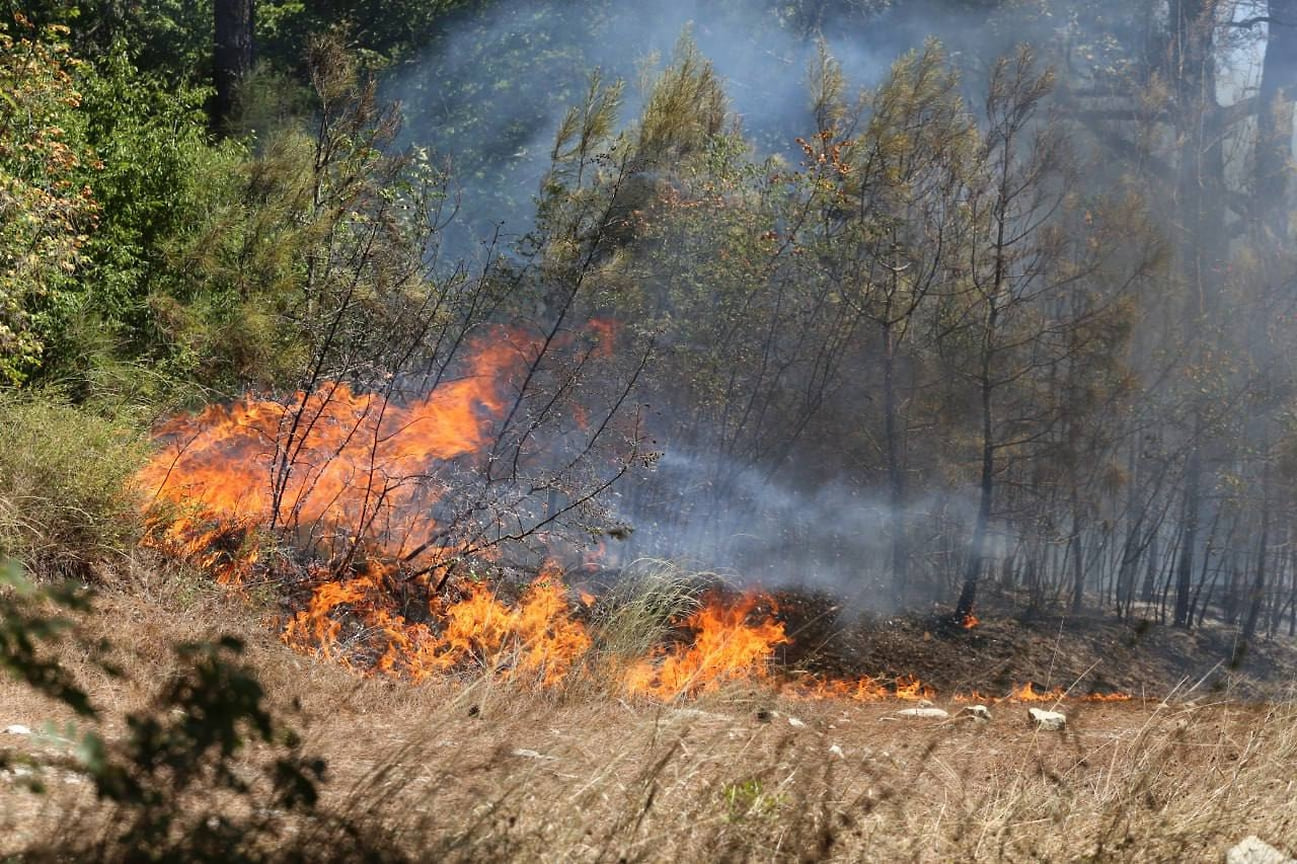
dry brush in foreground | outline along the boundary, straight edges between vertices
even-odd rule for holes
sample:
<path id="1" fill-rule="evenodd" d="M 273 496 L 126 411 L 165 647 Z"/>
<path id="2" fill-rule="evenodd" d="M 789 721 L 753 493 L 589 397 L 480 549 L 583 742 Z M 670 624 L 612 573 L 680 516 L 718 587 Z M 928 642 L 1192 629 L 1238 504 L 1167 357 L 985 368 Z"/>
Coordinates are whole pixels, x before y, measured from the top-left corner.
<path id="1" fill-rule="evenodd" d="M 1290 704 L 1248 705 L 1226 700 L 1063 704 L 1070 721 L 1062 734 L 1034 730 L 1019 703 L 992 704 L 992 722 L 901 718 L 902 703 L 803 699 L 737 683 L 696 701 L 623 700 L 595 690 L 534 692 L 521 683 L 482 678 L 469 684 L 357 681 L 344 671 L 291 654 L 266 635 L 253 615 L 197 586 L 189 599 L 141 575 L 142 584 L 104 592 L 97 615 L 85 622 L 87 640 L 111 630 L 118 645 L 140 645 L 116 658 L 129 674 L 127 683 L 96 673 L 71 643 L 59 649 L 61 663 L 81 675 L 93 700 L 108 707 L 101 728 L 110 744 L 125 734 L 118 715 L 149 702 L 149 682 L 175 680 L 174 659 L 152 646 L 214 635 L 234 624 L 250 646 L 245 658 L 265 685 L 270 706 L 304 731 L 303 752 L 325 757 L 329 766 L 317 806 L 301 813 L 276 812 L 255 773 L 277 754 L 269 743 L 243 749 L 232 763 L 238 776 L 254 779 L 250 793 L 188 797 L 189 821 L 225 814 L 248 830 L 239 848 L 244 860 L 499 861 L 951 861 L 1218 861 L 1227 846 L 1252 832 L 1285 849 L 1297 847 L 1289 766 L 1297 760 L 1297 708 Z M 3 782 L 4 852 L 15 860 L 131 860 L 135 851 L 116 841 L 122 810 L 97 802 L 89 784 L 76 782 L 75 757 L 47 738 L 4 736 L 9 749 L 45 762 L 46 794 L 34 797 L 11 771 Z M 56 707 L 5 683 L 3 724 L 63 720 Z"/>

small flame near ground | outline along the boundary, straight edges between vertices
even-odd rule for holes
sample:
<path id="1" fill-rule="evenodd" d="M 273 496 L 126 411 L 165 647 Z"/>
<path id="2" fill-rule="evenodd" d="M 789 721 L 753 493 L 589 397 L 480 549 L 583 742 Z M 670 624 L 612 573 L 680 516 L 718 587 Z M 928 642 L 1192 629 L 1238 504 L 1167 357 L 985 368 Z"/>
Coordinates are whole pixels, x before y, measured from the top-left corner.
<path id="1" fill-rule="evenodd" d="M 401 402 L 332 382 L 282 402 L 252 398 L 174 418 L 156 429 L 159 450 L 136 478 L 147 499 L 145 544 L 197 566 L 221 583 L 238 586 L 262 577 L 306 589 L 304 597 L 283 625 L 281 640 L 298 651 L 344 664 L 358 672 L 422 681 L 434 676 L 487 674 L 543 687 L 557 687 L 591 674 L 597 637 L 586 623 L 599 598 L 567 589 L 558 566 L 546 566 L 534 580 L 506 597 L 482 580 L 452 580 L 443 591 L 428 590 L 437 562 L 453 560 L 465 550 L 437 542 L 443 533 L 428 512 L 447 489 L 437 481 L 439 464 L 481 454 L 505 408 L 507 387 L 535 356 L 534 342 L 499 328 L 474 345 L 464 373 L 417 399 Z M 913 676 L 832 680 L 778 673 L 776 652 L 792 643 L 772 596 L 751 590 L 741 594 L 712 592 L 674 628 L 680 639 L 618 666 L 615 686 L 626 694 L 667 701 L 714 691 L 729 682 L 767 683 L 797 697 L 865 700 L 933 698 L 936 690 Z M 1027 683 L 1003 697 L 1015 701 L 1056 701 L 1066 695 L 1061 689 L 1040 692 Z M 317 560 L 302 566 L 292 553 L 266 554 L 285 541 L 305 545 Z M 610 351 L 613 336 L 595 328 Z M 962 622 L 966 629 L 979 624 L 971 613 Z M 1126 695 L 1090 696 L 1111 701 Z"/>
<path id="2" fill-rule="evenodd" d="M 774 618 L 775 607 L 772 598 L 756 592 L 750 592 L 727 604 L 720 594 L 711 594 L 701 607 L 685 620 L 684 625 L 692 634 L 692 642 L 677 645 L 632 665 L 625 677 L 625 687 L 630 692 L 665 699 L 711 691 L 729 681 L 763 681 L 769 678 L 772 658 L 777 646 L 791 643 L 783 624 Z M 770 608 L 770 613 L 755 614 L 759 606 Z"/>

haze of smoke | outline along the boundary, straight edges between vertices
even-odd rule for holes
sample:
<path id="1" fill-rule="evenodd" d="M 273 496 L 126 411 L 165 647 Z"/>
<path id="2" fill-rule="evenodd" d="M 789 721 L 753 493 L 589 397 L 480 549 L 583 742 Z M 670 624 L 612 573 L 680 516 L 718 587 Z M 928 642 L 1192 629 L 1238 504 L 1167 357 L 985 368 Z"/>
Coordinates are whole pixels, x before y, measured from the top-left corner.
<path id="1" fill-rule="evenodd" d="M 628 122 L 638 114 L 642 94 L 636 86 L 647 69 L 663 67 L 681 36 L 688 32 L 725 81 L 732 110 L 748 137 L 765 152 L 799 153 L 793 138 L 814 133 L 807 87 L 808 69 L 817 52 L 816 39 L 781 27 L 773 13 L 757 2 L 722 4 L 669 0 L 651 5 L 501 2 L 455 20 L 417 60 L 404 64 L 384 83 L 385 96 L 401 101 L 407 118 L 406 141 L 428 146 L 452 164 L 456 182 L 463 187 L 464 212 L 457 240 L 482 239 L 498 225 L 506 237 L 519 237 L 531 227 L 532 199 L 545 172 L 556 129 L 565 111 L 579 99 L 591 71 L 599 69 L 606 80 L 628 81 L 622 120 Z M 900 52 L 923 40 L 918 28 L 896 29 L 884 40 L 858 23 L 826 22 L 821 34 L 851 81 L 863 87 L 877 83 Z"/>
<path id="2" fill-rule="evenodd" d="M 715 572 L 739 584 L 829 591 L 854 607 L 879 612 L 892 612 L 901 604 L 890 581 L 891 546 L 897 522 L 888 505 L 874 490 L 840 481 L 809 488 L 798 488 L 757 468 L 720 465 L 717 457 L 679 447 L 666 450 L 651 481 L 615 497 L 615 514 L 634 529 L 627 540 L 608 545 L 608 563 L 621 566 L 641 556 L 670 558 L 693 568 Z M 915 554 L 915 578 L 939 578 L 939 573 L 955 571 L 948 558 L 963 555 L 966 538 L 961 526 L 970 525 L 977 506 L 966 496 L 957 494 L 927 495 L 910 502 L 901 515 Z"/>

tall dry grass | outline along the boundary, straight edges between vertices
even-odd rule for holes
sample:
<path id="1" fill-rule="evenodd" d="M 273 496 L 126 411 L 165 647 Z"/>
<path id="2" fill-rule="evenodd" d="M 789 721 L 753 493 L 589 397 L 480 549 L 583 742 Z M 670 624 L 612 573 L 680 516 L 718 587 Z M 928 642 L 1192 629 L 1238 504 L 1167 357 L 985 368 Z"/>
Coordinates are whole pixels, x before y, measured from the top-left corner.
<path id="1" fill-rule="evenodd" d="M 1034 730 L 1020 704 L 994 703 L 992 723 L 912 721 L 897 715 L 901 703 L 810 701 L 740 684 L 693 702 L 664 705 L 626 698 L 610 683 L 551 692 L 494 677 L 425 686 L 366 680 L 289 653 L 264 632 L 256 613 L 208 594 L 145 586 L 107 592 L 101 601 L 121 637 L 142 626 L 143 596 L 158 600 L 148 632 L 164 639 L 232 624 L 251 641 L 248 653 L 276 709 L 304 735 L 302 750 L 325 757 L 330 766 L 313 812 L 276 811 L 260 780 L 243 796 L 222 792 L 191 799 L 202 819 L 224 814 L 244 832 L 227 848 L 248 861 L 648 862 L 687 861 L 1086 861 L 1208 861 L 1253 832 L 1284 849 L 1297 848 L 1291 765 L 1297 764 L 1297 706 L 1187 701 L 1197 693 L 1173 694 L 1167 703 L 1063 704 L 1070 723 L 1061 734 Z M 96 801 L 84 786 L 52 781 L 39 811 L 24 816 L 26 842 L 3 849 L 17 860 L 138 860 L 137 851 L 119 842 L 121 810 Z M 676 580 L 666 579 L 669 600 L 632 591 L 627 602 L 651 610 L 692 600 Z M 612 657 L 629 656 L 637 635 L 631 629 L 594 637 Z M 260 744 L 239 755 L 236 770 L 251 779 L 276 751 Z M 606 611 L 608 621 L 670 620 L 647 611 Z M 152 668 L 175 674 L 160 656 L 138 660 L 132 677 Z M 26 795 L 11 783 L 0 800 L 10 809 Z M 54 780 L 73 769 L 66 759 L 47 768 Z"/>
<path id="2" fill-rule="evenodd" d="M 0 392 L 0 534 L 0 560 L 18 558 L 36 577 L 92 579 L 94 566 L 105 558 L 120 559 L 139 527 L 137 505 L 128 481 L 143 459 L 144 449 L 140 433 L 126 424 L 70 406 L 53 394 Z"/>

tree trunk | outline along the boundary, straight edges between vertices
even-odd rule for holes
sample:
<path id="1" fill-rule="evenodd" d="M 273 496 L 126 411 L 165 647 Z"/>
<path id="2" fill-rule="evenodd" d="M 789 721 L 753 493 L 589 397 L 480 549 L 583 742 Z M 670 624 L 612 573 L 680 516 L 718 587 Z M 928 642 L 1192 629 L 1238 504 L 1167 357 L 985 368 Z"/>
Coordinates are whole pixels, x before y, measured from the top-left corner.
<path id="1" fill-rule="evenodd" d="M 1273 238 L 1282 239 L 1288 236 L 1286 203 L 1292 153 L 1291 143 L 1294 99 L 1297 95 L 1297 0 L 1269 0 L 1267 7 L 1267 32 L 1258 97 L 1257 130 L 1254 183 L 1258 221 Z"/>
<path id="2" fill-rule="evenodd" d="M 1178 556 L 1174 616 L 1175 626 L 1187 629 L 1190 625 L 1190 602 L 1195 550 L 1197 539 L 1200 487 L 1202 471 L 1200 454 L 1196 446 L 1186 467 L 1187 481 L 1184 508 L 1184 535 Z"/>
<path id="3" fill-rule="evenodd" d="M 240 81 L 251 71 L 253 60 L 254 0 L 214 0 L 214 22 L 215 26 L 213 80 L 216 94 L 213 106 L 213 126 L 220 131 L 227 128 L 235 110 L 235 94 Z"/>
<path id="4" fill-rule="evenodd" d="M 1238 664 L 1248 649 L 1249 644 L 1257 634 L 1257 624 L 1261 617 L 1261 606 L 1266 597 L 1266 551 L 1270 543 L 1270 469 L 1268 465 L 1261 468 L 1264 473 L 1261 478 L 1261 537 L 1257 542 L 1257 573 L 1252 582 L 1252 589 L 1248 594 L 1248 618 L 1244 619 L 1243 630 L 1233 650 L 1232 662 Z M 1268 453 L 1268 442 L 1262 446 L 1262 453 Z"/>
<path id="5" fill-rule="evenodd" d="M 896 336 L 894 327 L 884 323 L 883 330 L 883 390 L 885 442 L 888 466 L 889 500 L 889 517 L 891 525 L 891 564 L 894 595 L 903 602 L 913 599 L 913 592 L 908 583 L 908 560 L 907 529 L 904 510 L 905 504 L 904 476 L 901 464 L 901 449 L 895 379 L 896 354 Z"/>
<path id="6" fill-rule="evenodd" d="M 1074 479 L 1071 494 L 1071 502 L 1073 530 L 1069 545 L 1071 549 L 1073 564 L 1073 579 L 1071 603 L 1071 613 L 1076 614 L 1083 609 L 1085 579 L 1084 556 L 1082 537 L 1084 531 L 1085 521 L 1081 513 L 1081 505 L 1079 493 Z"/>
<path id="7" fill-rule="evenodd" d="M 994 429 L 992 409 L 991 350 L 992 338 L 989 334 L 984 348 L 981 381 L 982 457 L 979 491 L 979 505 L 961 592 L 955 609 L 955 620 L 961 623 L 971 616 L 975 605 L 979 579 L 983 568 L 994 486 Z M 993 333 L 996 325 L 997 311 L 993 304 L 988 316 L 987 333 Z"/>

